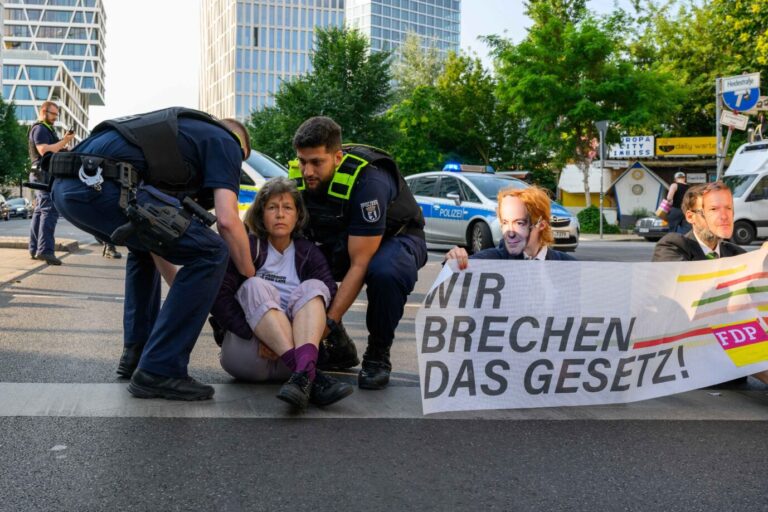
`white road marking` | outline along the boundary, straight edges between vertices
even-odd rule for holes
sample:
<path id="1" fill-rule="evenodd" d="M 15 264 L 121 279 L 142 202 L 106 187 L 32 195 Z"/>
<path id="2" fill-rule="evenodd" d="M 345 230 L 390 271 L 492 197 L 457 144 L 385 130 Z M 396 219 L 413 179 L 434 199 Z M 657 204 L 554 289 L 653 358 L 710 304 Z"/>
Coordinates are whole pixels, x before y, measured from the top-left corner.
<path id="1" fill-rule="evenodd" d="M 214 399 L 200 402 L 184 402 L 155 399 L 147 400 L 133 398 L 127 391 L 125 383 L 68 384 L 50 383 L 0 383 L 0 417 L 114 417 L 119 418 L 142 417 L 179 418 L 297 418 L 308 419 L 329 418 L 364 419 L 371 418 L 440 420 L 445 419 L 472 420 L 596 420 L 664 420 L 768 421 L 768 393 L 756 391 L 742 392 L 722 390 L 722 396 L 714 397 L 704 389 L 664 398 L 634 403 L 589 407 L 571 407 L 493 411 L 478 411 L 422 416 L 419 387 L 393 387 L 380 391 L 362 391 L 358 389 L 348 398 L 324 409 L 312 407 L 302 416 L 295 416 L 286 405 L 274 398 L 279 385 L 222 384 L 214 385 L 216 392 Z"/>

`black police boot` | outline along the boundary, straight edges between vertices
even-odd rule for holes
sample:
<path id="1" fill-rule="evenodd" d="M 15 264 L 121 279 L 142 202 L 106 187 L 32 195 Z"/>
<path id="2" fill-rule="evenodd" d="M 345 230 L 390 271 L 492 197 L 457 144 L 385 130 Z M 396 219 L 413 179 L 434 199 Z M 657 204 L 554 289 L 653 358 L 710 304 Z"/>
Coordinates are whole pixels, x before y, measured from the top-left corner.
<path id="1" fill-rule="evenodd" d="M 162 398 L 172 400 L 184 400 L 188 401 L 209 399 L 213 396 L 215 391 L 213 387 L 199 382 L 191 377 L 177 378 L 158 375 L 139 369 L 133 375 L 127 390 L 136 398 Z"/>
<path id="2" fill-rule="evenodd" d="M 118 259 L 122 258 L 122 254 L 116 250 L 116 247 L 112 244 L 105 243 L 103 250 L 103 257 L 109 259 Z"/>
<path id="3" fill-rule="evenodd" d="M 302 411 L 306 409 L 309 401 L 312 383 L 310 382 L 306 371 L 304 372 L 294 372 L 286 383 L 280 389 L 276 397 L 281 400 L 293 405 Z"/>
<path id="4" fill-rule="evenodd" d="M 326 339 L 321 341 L 318 357 L 317 368 L 323 370 L 341 370 L 351 368 L 357 366 L 360 362 L 355 344 L 346 331 L 342 323 L 338 322 L 338 328 L 330 332 Z"/>
<path id="5" fill-rule="evenodd" d="M 358 376 L 358 385 L 361 389 L 376 390 L 384 389 L 388 385 L 392 368 L 389 355 L 389 349 L 374 348 L 369 345 L 363 357 L 362 368 Z"/>
<path id="6" fill-rule="evenodd" d="M 346 383 L 341 382 L 334 378 L 320 371 L 317 371 L 315 380 L 312 384 L 309 401 L 313 404 L 321 407 L 332 404 L 350 395 L 354 392 L 354 387 Z"/>
<path id="7" fill-rule="evenodd" d="M 142 345 L 135 344 L 131 346 L 125 347 L 119 362 L 116 372 L 120 377 L 127 378 L 131 378 L 134 372 L 137 367 L 145 345 Z"/>

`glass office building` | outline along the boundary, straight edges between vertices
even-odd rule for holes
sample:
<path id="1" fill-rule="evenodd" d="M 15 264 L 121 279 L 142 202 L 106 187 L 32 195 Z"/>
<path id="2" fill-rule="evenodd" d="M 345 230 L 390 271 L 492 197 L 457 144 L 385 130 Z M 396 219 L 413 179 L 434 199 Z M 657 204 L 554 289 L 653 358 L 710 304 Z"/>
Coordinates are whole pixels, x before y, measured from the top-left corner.
<path id="1" fill-rule="evenodd" d="M 273 94 L 278 91 L 281 82 L 295 78 L 311 70 L 310 56 L 314 45 L 314 29 L 321 27 L 342 27 L 345 0 L 204 0 L 201 21 L 202 39 L 200 89 L 200 109 L 219 117 L 234 117 L 245 122 L 252 111 L 273 105 Z"/>
<path id="2" fill-rule="evenodd" d="M 415 34 L 419 36 L 424 47 L 434 46 L 443 57 L 450 51 L 458 52 L 460 43 L 460 0 L 347 0 L 346 11 L 346 21 L 349 26 L 358 29 L 370 39 L 372 51 L 391 51 L 396 54 L 396 50 L 401 46 L 408 34 Z"/>
<path id="3" fill-rule="evenodd" d="M 63 112 L 59 124 L 76 130 L 78 138 L 85 137 L 88 121 L 89 105 L 104 105 L 104 85 L 105 13 L 102 0 L 4 0 L 3 19 L 3 45 L 4 49 L 3 92 L 4 98 L 16 102 L 19 120 L 32 123 L 37 116 L 28 114 L 37 110 L 43 101 L 51 100 L 61 104 Z"/>

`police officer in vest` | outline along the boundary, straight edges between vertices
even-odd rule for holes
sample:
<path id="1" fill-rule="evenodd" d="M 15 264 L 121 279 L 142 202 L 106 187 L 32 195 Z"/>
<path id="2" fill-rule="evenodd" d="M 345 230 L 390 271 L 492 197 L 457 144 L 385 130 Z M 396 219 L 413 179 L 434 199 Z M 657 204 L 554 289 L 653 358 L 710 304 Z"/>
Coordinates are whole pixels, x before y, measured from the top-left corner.
<path id="1" fill-rule="evenodd" d="M 230 254 L 240 274 L 250 277 L 255 275 L 245 228 L 239 218 L 237 198 L 242 161 L 250 152 L 248 133 L 241 123 L 230 119 L 219 122 L 205 113 L 183 108 L 172 108 L 103 122 L 70 153 L 55 155 L 46 164 L 53 175 L 52 194 L 54 202 L 62 215 L 78 227 L 102 239 L 127 245 L 129 251 L 127 259 L 124 312 L 124 350 L 117 371 L 120 376 L 132 379 L 127 390 L 136 397 L 187 400 L 202 400 L 213 397 L 214 389 L 189 377 L 187 371 L 189 357 L 219 289 Z M 160 272 L 171 284 L 166 300 L 160 305 Z M 216 221 L 218 234 L 205 225 Z M 206 210 L 215 207 L 215 219 Z"/>
<path id="2" fill-rule="evenodd" d="M 368 307 L 366 321 L 369 337 L 358 380 L 361 389 L 382 389 L 388 385 L 391 370 L 390 353 L 396 327 L 403 315 L 405 303 L 417 280 L 418 269 L 426 263 L 427 253 L 423 229 L 424 221 L 421 211 L 391 157 L 382 151 L 364 146 L 342 146 L 340 126 L 328 117 L 314 117 L 307 120 L 298 128 L 293 140 L 300 168 L 292 173 L 299 183 L 309 212 L 309 238 L 316 242 L 329 260 L 335 279 L 340 281 L 339 289 L 327 313 L 327 334 L 339 330 L 339 323 L 356 298 L 365 282 L 367 286 Z"/>
<path id="3" fill-rule="evenodd" d="M 75 136 L 72 132 L 68 133 L 60 140 L 54 128 L 55 123 L 59 115 L 59 107 L 53 102 L 45 100 L 40 107 L 38 119 L 31 127 L 28 133 L 28 147 L 29 157 L 34 169 L 30 175 L 30 182 L 38 182 L 45 179 L 39 175 L 39 164 L 42 156 L 48 153 L 56 153 L 65 149 Z M 30 227 L 30 239 L 28 248 L 32 259 L 42 260 L 51 265 L 62 265 L 61 260 L 56 257 L 54 252 L 55 246 L 54 234 L 59 215 L 47 191 L 35 190 L 36 199 Z"/>

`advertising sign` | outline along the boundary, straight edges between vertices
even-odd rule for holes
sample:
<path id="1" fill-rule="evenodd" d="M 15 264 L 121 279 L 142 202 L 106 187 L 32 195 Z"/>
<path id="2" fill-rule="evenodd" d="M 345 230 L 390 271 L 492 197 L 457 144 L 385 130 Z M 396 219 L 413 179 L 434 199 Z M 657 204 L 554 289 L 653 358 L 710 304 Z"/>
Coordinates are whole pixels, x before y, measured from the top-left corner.
<path id="1" fill-rule="evenodd" d="M 608 151 L 608 157 L 612 159 L 641 158 L 651 158 L 655 156 L 655 146 L 654 142 L 655 138 L 653 135 L 648 135 L 644 136 L 625 136 L 621 138 L 621 143 L 617 145 L 611 145 Z"/>
<path id="2" fill-rule="evenodd" d="M 716 155 L 716 137 L 680 137 L 656 138 L 656 156 L 689 156 L 712 155 Z"/>

